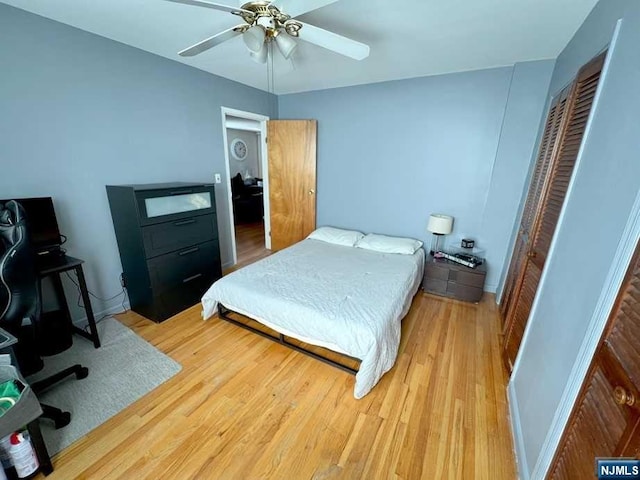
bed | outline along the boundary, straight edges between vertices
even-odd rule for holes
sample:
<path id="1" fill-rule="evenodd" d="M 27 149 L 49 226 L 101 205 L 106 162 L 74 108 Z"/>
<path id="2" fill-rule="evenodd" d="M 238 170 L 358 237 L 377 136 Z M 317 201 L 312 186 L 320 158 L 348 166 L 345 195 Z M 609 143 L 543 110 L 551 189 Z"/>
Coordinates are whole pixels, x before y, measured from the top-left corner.
<path id="1" fill-rule="evenodd" d="M 219 311 L 224 315 L 230 310 L 254 320 L 283 335 L 361 360 L 356 376 L 354 398 L 363 398 L 395 363 L 400 342 L 401 320 L 408 311 L 421 282 L 424 265 L 424 251 L 420 248 L 413 254 L 384 253 L 350 246 L 338 245 L 308 238 L 288 248 L 230 274 L 215 282 L 202 298 L 204 319 L 209 318 Z"/>

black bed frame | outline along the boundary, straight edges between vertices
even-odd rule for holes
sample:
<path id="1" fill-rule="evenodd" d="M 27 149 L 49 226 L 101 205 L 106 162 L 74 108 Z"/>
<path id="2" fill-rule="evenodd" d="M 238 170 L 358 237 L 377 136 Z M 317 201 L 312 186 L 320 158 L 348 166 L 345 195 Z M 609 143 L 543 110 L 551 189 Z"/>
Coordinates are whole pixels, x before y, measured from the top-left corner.
<path id="1" fill-rule="evenodd" d="M 348 373 L 355 375 L 359 371 L 341 363 L 322 356 L 312 351 L 306 349 L 298 345 L 288 342 L 283 334 L 271 335 L 252 326 L 241 322 L 229 316 L 230 313 L 249 318 L 232 310 L 221 304 L 218 304 L 218 309 L 219 317 L 233 324 L 269 339 L 275 342 L 335 367 Z M 344 357 L 358 361 L 360 359 L 339 353 Z"/>

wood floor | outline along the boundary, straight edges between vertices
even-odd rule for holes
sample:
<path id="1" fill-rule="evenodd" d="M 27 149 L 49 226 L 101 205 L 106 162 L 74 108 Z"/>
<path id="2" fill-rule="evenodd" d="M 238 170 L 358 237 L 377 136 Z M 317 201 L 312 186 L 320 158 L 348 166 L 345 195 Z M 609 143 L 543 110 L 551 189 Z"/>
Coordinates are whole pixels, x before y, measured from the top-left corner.
<path id="1" fill-rule="evenodd" d="M 236 268 L 256 261 L 272 253 L 265 248 L 265 234 L 264 221 L 252 223 L 235 225 L 235 230 L 237 254 L 237 264 Z"/>
<path id="2" fill-rule="evenodd" d="M 498 315 L 491 295 L 479 305 L 474 305 L 418 293 L 402 328 L 402 341 L 396 365 L 363 400 L 353 399 L 353 376 L 213 317 L 203 322 L 198 305 L 158 325 L 130 312 L 119 316 L 122 322 L 182 365 L 182 372 L 60 453 L 54 460 L 55 471 L 48 479 L 108 478 L 141 479 L 449 479 L 516 479 L 507 412 L 504 373 L 500 355 Z"/>

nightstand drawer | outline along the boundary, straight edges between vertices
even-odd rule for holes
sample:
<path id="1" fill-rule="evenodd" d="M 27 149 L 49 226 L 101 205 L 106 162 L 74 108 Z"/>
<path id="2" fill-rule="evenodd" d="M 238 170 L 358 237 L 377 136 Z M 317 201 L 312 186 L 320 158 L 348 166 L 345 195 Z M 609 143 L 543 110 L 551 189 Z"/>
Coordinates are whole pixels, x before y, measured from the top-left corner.
<path id="1" fill-rule="evenodd" d="M 485 277 L 483 274 L 475 273 L 459 270 L 450 270 L 448 280 L 455 282 L 458 284 L 482 288 L 484 284 Z"/>
<path id="2" fill-rule="evenodd" d="M 423 282 L 423 289 L 426 291 L 439 294 L 446 294 L 447 290 L 447 280 L 442 280 L 429 278 L 425 278 Z"/>
<path id="3" fill-rule="evenodd" d="M 436 279 L 445 281 L 449 280 L 449 274 L 450 272 L 448 266 L 440 266 L 436 264 L 432 263 L 427 263 L 425 267 L 426 270 L 425 275 L 431 279 Z"/>
<path id="4" fill-rule="evenodd" d="M 460 300 L 475 302 L 479 302 L 482 298 L 486 273 L 486 266 L 484 263 L 473 269 L 454 262 L 436 258 L 429 256 L 425 265 L 424 275 L 422 286 L 425 292 L 444 296 Z"/>
<path id="5" fill-rule="evenodd" d="M 483 287 L 472 287 L 467 285 L 463 285 L 455 282 L 448 282 L 447 287 L 446 294 L 460 300 L 468 301 L 473 302 L 478 302 L 481 300 L 483 293 Z"/>

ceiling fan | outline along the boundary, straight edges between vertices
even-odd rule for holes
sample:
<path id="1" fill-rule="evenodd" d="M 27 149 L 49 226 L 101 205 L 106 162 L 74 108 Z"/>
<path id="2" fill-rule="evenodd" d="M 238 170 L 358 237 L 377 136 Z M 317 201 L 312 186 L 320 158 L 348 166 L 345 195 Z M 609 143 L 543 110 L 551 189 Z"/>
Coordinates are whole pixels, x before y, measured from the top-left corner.
<path id="1" fill-rule="evenodd" d="M 370 46 L 294 19 L 295 17 L 337 1 L 338 0 L 293 0 L 249 1 L 238 8 L 202 0 L 167 0 L 173 2 L 219 10 L 241 17 L 245 23 L 235 26 L 203 40 L 179 52 L 180 56 L 186 57 L 195 56 L 241 34 L 251 56 L 258 64 L 267 62 L 270 42 L 274 42 L 283 57 L 288 60 L 297 46 L 296 38 L 319 46 L 356 60 L 361 60 L 369 56 Z M 282 7 L 285 3 L 287 14 Z"/>

